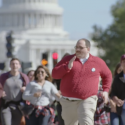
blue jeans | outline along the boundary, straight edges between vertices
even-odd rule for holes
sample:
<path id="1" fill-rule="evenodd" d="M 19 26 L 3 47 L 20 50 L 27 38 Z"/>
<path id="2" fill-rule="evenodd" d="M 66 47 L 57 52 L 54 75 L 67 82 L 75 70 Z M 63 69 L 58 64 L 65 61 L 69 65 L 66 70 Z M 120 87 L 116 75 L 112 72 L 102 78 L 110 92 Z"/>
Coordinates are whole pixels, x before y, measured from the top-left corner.
<path id="1" fill-rule="evenodd" d="M 110 115 L 110 117 L 111 125 L 125 125 L 125 109 L 123 109 L 122 112 L 121 116 L 116 113 L 111 112 Z"/>
<path id="2" fill-rule="evenodd" d="M 49 120 L 51 115 L 49 111 L 49 114 L 47 116 L 43 116 L 41 113 L 37 118 L 36 115 L 35 111 L 36 111 L 35 109 L 33 112 L 29 117 L 30 121 L 30 125 L 48 125 Z"/>
<path id="3" fill-rule="evenodd" d="M 111 112 L 110 115 L 110 117 L 111 125 L 120 125 L 121 119 L 121 117 L 116 113 Z"/>
<path id="4" fill-rule="evenodd" d="M 22 117 L 22 113 L 21 112 L 17 107 L 14 109 L 13 109 L 9 107 L 5 108 L 3 108 L 2 107 L 1 112 L 0 116 L 1 114 L 0 118 L 1 116 L 1 121 L 2 123 L 0 124 L 5 125 L 19 125 Z"/>
<path id="5" fill-rule="evenodd" d="M 122 125 L 125 125 L 125 109 L 122 109 L 121 120 Z"/>
<path id="6" fill-rule="evenodd" d="M 31 125 L 30 122 L 29 118 L 25 117 L 26 125 Z"/>

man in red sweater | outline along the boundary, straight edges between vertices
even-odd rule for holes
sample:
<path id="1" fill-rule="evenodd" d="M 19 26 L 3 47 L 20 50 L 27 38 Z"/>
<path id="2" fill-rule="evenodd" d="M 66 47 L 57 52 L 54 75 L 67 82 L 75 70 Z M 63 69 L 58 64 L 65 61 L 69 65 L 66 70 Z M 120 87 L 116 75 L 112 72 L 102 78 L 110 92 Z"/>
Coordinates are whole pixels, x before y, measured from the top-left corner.
<path id="1" fill-rule="evenodd" d="M 105 103 L 109 102 L 108 101 L 108 92 L 110 88 L 112 80 L 112 76 L 111 72 L 103 60 L 98 57 L 93 56 L 89 53 L 90 51 L 90 42 L 86 39 L 79 39 L 75 47 L 75 54 L 64 57 L 54 68 L 52 72 L 52 75 L 54 79 L 61 79 L 61 84 L 60 88 L 62 95 L 62 99 L 61 97 L 60 102 L 62 106 L 62 116 L 65 122 L 65 125 L 77 125 L 79 121 L 79 125 L 93 125 L 94 121 L 94 114 L 96 109 L 97 97 L 98 88 L 99 80 L 99 76 L 101 76 L 102 80 L 103 87 L 103 91 L 102 95 Z"/>

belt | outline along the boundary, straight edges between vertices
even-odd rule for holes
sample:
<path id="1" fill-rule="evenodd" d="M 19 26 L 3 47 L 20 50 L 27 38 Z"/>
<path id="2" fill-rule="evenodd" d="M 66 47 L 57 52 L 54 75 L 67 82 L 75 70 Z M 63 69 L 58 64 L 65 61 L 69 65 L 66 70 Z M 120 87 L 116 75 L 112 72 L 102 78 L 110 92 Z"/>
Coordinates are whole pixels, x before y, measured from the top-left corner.
<path id="1" fill-rule="evenodd" d="M 4 103 L 3 107 L 6 108 L 11 104 L 16 104 L 14 105 L 18 106 L 22 100 L 16 102 L 15 101 L 11 101 L 6 103 L 4 101 Z M 4 99 L 2 100 L 6 101 Z"/>
<path id="2" fill-rule="evenodd" d="M 61 97 L 64 99 L 72 102 L 78 101 L 80 100 L 71 100 L 68 98 Z"/>

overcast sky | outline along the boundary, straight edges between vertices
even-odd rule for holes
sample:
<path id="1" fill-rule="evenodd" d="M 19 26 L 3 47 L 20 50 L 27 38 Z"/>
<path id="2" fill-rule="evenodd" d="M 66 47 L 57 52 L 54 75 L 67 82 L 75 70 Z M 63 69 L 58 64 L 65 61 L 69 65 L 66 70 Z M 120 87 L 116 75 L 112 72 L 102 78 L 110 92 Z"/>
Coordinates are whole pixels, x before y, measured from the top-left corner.
<path id="1" fill-rule="evenodd" d="M 83 38 L 88 38 L 89 33 L 91 33 L 93 31 L 92 26 L 96 24 L 97 25 L 103 27 L 101 28 L 105 28 L 108 27 L 109 23 L 110 25 L 112 21 L 112 17 L 110 12 L 111 8 L 111 6 L 115 4 L 117 0 L 58 0 L 59 5 L 64 9 L 63 18 L 63 22 L 64 30 L 68 32 L 69 32 L 71 40 L 72 39 L 77 39 L 85 37 Z M 0 6 L 1 4 L 1 0 L 0 1 Z"/>

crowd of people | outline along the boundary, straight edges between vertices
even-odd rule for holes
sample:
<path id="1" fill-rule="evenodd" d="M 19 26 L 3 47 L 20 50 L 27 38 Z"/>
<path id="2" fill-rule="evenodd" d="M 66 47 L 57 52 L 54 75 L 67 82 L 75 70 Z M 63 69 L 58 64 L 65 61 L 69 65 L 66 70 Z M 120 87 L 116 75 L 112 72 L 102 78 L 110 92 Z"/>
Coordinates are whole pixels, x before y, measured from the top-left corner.
<path id="1" fill-rule="evenodd" d="M 5 73 L 1 74 L 0 79 L 0 124 L 3 125 L 79 125 L 117 125 L 125 125 L 125 102 L 124 104 L 125 96 L 125 54 L 121 55 L 120 63 L 117 65 L 113 77 L 111 72 L 105 62 L 101 58 L 94 56 L 90 54 L 90 41 L 86 39 L 81 39 L 77 41 L 75 48 L 75 54 L 71 55 L 67 53 L 63 57 L 59 63 L 54 67 L 51 74 L 46 66 L 39 65 L 35 70 L 31 70 L 26 74 L 20 72 L 21 64 L 19 58 L 12 58 L 10 62 L 10 66 L 11 70 Z M 57 117 L 55 117 L 55 110 L 57 110 Z M 56 105 L 54 109 L 52 105 Z"/>

